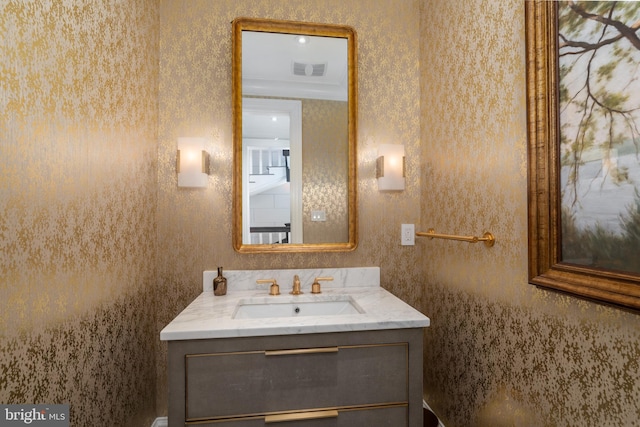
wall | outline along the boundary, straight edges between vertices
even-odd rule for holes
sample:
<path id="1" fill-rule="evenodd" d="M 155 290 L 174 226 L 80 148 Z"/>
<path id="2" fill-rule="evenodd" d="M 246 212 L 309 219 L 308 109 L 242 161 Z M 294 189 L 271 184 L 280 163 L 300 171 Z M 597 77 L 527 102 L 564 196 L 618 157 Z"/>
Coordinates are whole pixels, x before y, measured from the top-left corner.
<path id="1" fill-rule="evenodd" d="M 345 183 L 348 179 L 348 103 L 339 101 L 303 100 L 303 123 L 302 136 L 304 143 L 303 156 L 303 226 L 305 243 L 349 242 L 348 217 L 348 192 Z M 324 210 L 326 214 L 326 221 L 320 222 L 311 221 L 312 210 Z"/>
<path id="2" fill-rule="evenodd" d="M 115 1 L 106 0 L 86 2 L 51 2 L 3 1 L 0 5 L 0 228 L 0 403 L 69 403 L 72 426 L 117 425 L 150 425 L 155 415 L 154 320 L 156 173 L 157 90 L 158 76 L 158 12 L 156 2 L 143 0 Z"/>
<path id="3" fill-rule="evenodd" d="M 158 244 L 158 332 L 194 298 L 201 292 L 202 271 L 220 266 L 231 269 L 294 268 L 365 266 L 381 266 L 382 282 L 389 290 L 415 306 L 421 307 L 420 247 L 403 247 L 399 245 L 400 223 L 416 223 L 420 217 L 419 132 L 419 1 L 343 0 L 304 0 L 293 3 L 274 0 L 162 0 L 161 5 L 159 122 Z M 231 20 L 241 16 L 346 24 L 354 27 L 358 33 L 360 79 L 359 83 L 358 192 L 360 245 L 354 252 L 329 254 L 243 255 L 234 252 L 231 245 L 232 203 L 231 60 Z M 207 137 L 213 172 L 207 189 L 177 189 L 175 169 L 176 139 L 180 136 Z M 375 180 L 375 162 L 377 145 L 382 143 L 403 143 L 409 156 L 407 189 L 401 193 L 378 193 Z M 159 415 L 166 414 L 166 343 L 158 343 L 157 359 Z"/>
<path id="4" fill-rule="evenodd" d="M 425 251 L 426 274 L 423 311 L 433 319 L 427 335 L 425 386 L 427 398 L 448 427 L 476 425 L 556 426 L 635 425 L 640 417 L 640 380 L 637 374 L 640 357 L 640 317 L 636 314 L 539 289 L 527 284 L 527 184 L 524 2 L 430 0 L 421 19 L 421 130 L 423 167 L 421 200 L 423 224 L 445 233 L 478 234 L 490 229 L 498 240 L 494 248 L 449 241 L 430 241 Z"/>

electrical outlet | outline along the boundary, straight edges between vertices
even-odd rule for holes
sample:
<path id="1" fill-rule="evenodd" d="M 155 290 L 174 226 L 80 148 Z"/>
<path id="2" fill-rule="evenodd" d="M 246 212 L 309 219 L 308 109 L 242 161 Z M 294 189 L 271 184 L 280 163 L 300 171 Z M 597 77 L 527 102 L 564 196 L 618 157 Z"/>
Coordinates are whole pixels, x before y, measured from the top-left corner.
<path id="1" fill-rule="evenodd" d="M 401 245 L 415 245 L 415 228 L 414 224 L 401 224 Z"/>

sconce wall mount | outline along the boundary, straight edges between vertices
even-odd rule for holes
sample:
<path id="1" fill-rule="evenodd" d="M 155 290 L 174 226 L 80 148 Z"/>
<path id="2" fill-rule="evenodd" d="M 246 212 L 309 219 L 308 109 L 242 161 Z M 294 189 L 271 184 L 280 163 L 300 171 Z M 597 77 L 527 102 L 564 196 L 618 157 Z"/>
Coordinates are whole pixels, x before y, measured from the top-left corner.
<path id="1" fill-rule="evenodd" d="M 405 163 L 404 146 L 397 144 L 383 144 L 378 147 L 378 157 L 376 161 L 376 176 L 378 183 L 378 191 L 402 191 L 405 187 L 405 172 L 406 168 Z"/>
<path id="2" fill-rule="evenodd" d="M 178 137 L 178 146 L 176 162 L 176 168 L 178 175 L 178 187 L 204 188 L 208 185 L 209 165 L 209 154 L 204 150 L 205 146 L 205 139 L 194 137 Z"/>

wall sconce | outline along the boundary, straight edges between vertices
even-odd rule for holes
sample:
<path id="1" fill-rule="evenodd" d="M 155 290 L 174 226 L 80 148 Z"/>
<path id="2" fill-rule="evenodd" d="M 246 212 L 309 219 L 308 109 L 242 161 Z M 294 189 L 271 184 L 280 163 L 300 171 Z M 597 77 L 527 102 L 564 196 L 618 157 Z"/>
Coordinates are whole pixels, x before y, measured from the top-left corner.
<path id="1" fill-rule="evenodd" d="M 209 154 L 204 150 L 205 144 L 205 139 L 192 137 L 178 137 L 177 165 L 176 165 L 178 176 L 178 187 L 206 187 L 208 183 L 209 165 Z"/>
<path id="2" fill-rule="evenodd" d="M 378 147 L 378 157 L 376 163 L 376 177 L 378 181 L 378 191 L 402 191 L 405 187 L 405 167 L 404 146 L 397 144 L 383 144 Z"/>

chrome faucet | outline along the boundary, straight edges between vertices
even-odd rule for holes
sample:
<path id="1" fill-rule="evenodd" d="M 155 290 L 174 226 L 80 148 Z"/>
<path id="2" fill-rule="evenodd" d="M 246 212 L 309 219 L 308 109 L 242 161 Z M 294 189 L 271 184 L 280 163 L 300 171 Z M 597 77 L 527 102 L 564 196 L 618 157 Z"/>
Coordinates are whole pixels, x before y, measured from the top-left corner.
<path id="1" fill-rule="evenodd" d="M 298 275 L 295 275 L 293 281 L 293 288 L 290 294 L 295 295 L 299 295 L 304 293 L 301 290 L 301 285 L 300 280 Z"/>

